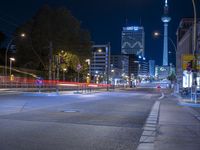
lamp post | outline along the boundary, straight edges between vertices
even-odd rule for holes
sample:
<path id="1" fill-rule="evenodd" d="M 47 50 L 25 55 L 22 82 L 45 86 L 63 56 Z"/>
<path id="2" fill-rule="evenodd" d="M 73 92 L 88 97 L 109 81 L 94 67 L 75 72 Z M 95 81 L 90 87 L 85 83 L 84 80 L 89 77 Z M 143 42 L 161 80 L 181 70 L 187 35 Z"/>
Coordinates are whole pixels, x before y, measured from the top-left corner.
<path id="1" fill-rule="evenodd" d="M 15 61 L 15 58 L 10 58 L 10 78 L 11 76 L 12 72 L 11 74 L 12 70 L 12 61 Z"/>
<path id="2" fill-rule="evenodd" d="M 169 42 L 170 41 L 174 48 L 175 52 L 177 52 L 177 48 L 175 43 L 173 42 L 172 37 L 171 39 L 168 35 Z M 154 37 L 155 37 L 164 36 L 158 32 L 154 32 L 153 35 L 154 33 Z"/>
<path id="3" fill-rule="evenodd" d="M 7 54 L 10 47 L 13 41 L 16 37 L 12 37 L 8 44 L 6 48 L 5 57 L 5 72 L 4 73 L 6 77 L 7 75 Z M 21 33 L 20 36 L 21 37 L 23 38 L 27 36 L 26 35 L 25 33 Z"/>
<path id="4" fill-rule="evenodd" d="M 91 60 L 90 59 L 86 59 L 85 63 L 86 61 L 88 63 L 89 71 L 87 75 L 87 83 L 90 83 L 91 72 L 91 68 L 90 63 L 91 65 Z"/>
<path id="5" fill-rule="evenodd" d="M 194 15 L 194 19 L 193 34 L 193 53 L 194 61 L 193 59 L 194 65 L 194 69 L 195 71 L 193 73 L 193 79 L 191 91 L 191 100 L 192 100 L 196 101 L 194 102 L 197 103 L 197 97 L 196 88 L 197 82 L 196 84 L 197 70 L 197 62 L 196 47 L 196 41 L 197 31 L 197 27 L 196 22 L 197 24 L 197 18 L 196 7 L 195 0 L 192 0 Z"/>
<path id="6" fill-rule="evenodd" d="M 106 48 L 106 57 L 107 55 L 106 60 L 106 66 L 107 78 L 107 91 L 109 91 L 109 85 L 108 84 L 109 84 L 110 70 L 110 44 L 109 42 Z"/>
<path id="7" fill-rule="evenodd" d="M 65 73 L 67 70 L 65 67 L 63 70 L 63 81 L 65 81 Z"/>
<path id="8" fill-rule="evenodd" d="M 99 81 L 98 77 L 98 73 L 100 72 L 96 71 L 95 72 L 95 82 L 97 85 Z"/>
<path id="9" fill-rule="evenodd" d="M 171 39 L 168 35 L 168 39 L 171 43 L 174 48 L 175 53 L 176 55 L 177 49 L 176 44 L 173 42 L 172 37 Z M 154 37 L 164 36 L 158 32 L 155 32 L 153 33 Z M 168 54 L 173 53 L 169 51 Z"/>
<path id="10" fill-rule="evenodd" d="M 115 69 L 112 68 L 111 71 L 111 83 L 114 87 L 115 83 L 115 79 L 114 81 L 115 73 Z"/>
<path id="11" fill-rule="evenodd" d="M 197 29 L 196 22 L 197 22 L 197 18 L 196 9 L 195 0 L 192 0 L 193 7 L 194 13 L 194 25 L 193 29 L 194 27 L 193 32 L 194 32 L 193 35 L 193 43 L 194 41 L 193 45 L 194 44 L 193 50 L 193 54 L 195 57 L 196 49 L 196 37 L 197 31 L 196 33 Z"/>
<path id="12" fill-rule="evenodd" d="M 79 81 L 79 77 L 80 79 L 79 75 L 82 68 L 81 64 L 78 64 L 76 70 L 77 68 L 78 76 L 78 83 Z"/>

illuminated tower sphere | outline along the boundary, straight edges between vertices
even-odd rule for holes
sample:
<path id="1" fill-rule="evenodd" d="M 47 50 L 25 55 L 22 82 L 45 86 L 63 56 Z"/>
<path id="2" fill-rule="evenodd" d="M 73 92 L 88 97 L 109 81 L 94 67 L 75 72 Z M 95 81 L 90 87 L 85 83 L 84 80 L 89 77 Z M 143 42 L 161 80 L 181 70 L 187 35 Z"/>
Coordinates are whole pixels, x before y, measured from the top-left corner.
<path id="1" fill-rule="evenodd" d="M 164 24 L 164 33 L 163 48 L 163 66 L 168 66 L 168 24 L 171 20 L 171 19 L 168 15 L 168 2 L 169 1 L 165 0 L 164 13 L 164 14 L 161 19 Z"/>

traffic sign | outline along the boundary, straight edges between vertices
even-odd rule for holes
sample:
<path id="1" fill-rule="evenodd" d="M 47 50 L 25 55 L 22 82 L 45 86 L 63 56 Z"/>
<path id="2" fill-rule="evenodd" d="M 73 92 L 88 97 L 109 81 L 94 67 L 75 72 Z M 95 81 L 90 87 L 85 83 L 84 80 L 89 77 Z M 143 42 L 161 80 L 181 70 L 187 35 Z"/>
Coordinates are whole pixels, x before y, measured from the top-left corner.
<path id="1" fill-rule="evenodd" d="M 198 69 L 199 71 L 200 67 L 200 55 L 197 55 L 196 61 L 195 63 L 194 60 L 195 60 L 193 55 L 191 54 L 184 54 L 186 55 L 182 55 L 182 69 L 185 70 L 193 70 Z M 194 66 L 196 66 L 196 67 L 195 69 Z M 194 64 L 196 63 L 196 65 Z"/>

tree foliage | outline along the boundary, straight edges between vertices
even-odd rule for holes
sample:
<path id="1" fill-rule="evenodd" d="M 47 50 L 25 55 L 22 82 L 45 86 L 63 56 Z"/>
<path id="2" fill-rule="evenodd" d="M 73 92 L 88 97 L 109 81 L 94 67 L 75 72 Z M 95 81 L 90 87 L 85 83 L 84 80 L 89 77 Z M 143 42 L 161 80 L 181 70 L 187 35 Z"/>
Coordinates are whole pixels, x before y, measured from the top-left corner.
<path id="1" fill-rule="evenodd" d="M 167 79 L 172 82 L 176 81 L 176 77 L 175 73 L 171 73 L 168 77 Z"/>
<path id="2" fill-rule="evenodd" d="M 6 37 L 4 33 L 0 31 L 0 47 L 4 41 Z"/>
<path id="3" fill-rule="evenodd" d="M 0 33 L 0 65 L 3 65 L 5 62 L 5 49 L 2 45 L 6 38 L 6 36 L 1 30 Z M 1 72 L 1 71 L 0 70 L 0 72 Z"/>
<path id="4" fill-rule="evenodd" d="M 65 72 L 70 72 L 71 70 L 71 74 L 76 74 L 74 75 L 75 77 L 78 72 L 79 72 L 82 79 L 81 80 L 87 79 L 86 78 L 88 71 L 89 67 L 87 62 L 84 59 L 84 61 L 79 59 L 79 57 L 77 55 L 70 53 L 66 51 L 60 51 L 62 52 L 58 53 L 58 56 L 60 60 L 60 68 L 63 72 L 65 69 Z M 81 66 L 79 70 L 78 67 L 78 66 Z M 54 67 L 55 69 L 57 68 L 55 67 Z"/>
<path id="5" fill-rule="evenodd" d="M 27 36 L 23 39 L 17 38 L 16 42 L 17 50 L 16 54 L 18 66 L 23 67 L 42 70 L 48 70 L 49 59 L 56 55 L 63 49 L 68 55 L 66 57 L 66 64 L 61 64 L 74 69 L 78 61 L 83 64 L 83 60 L 90 57 L 90 35 L 88 31 L 81 28 L 79 21 L 70 13 L 70 11 L 65 8 L 51 8 L 46 5 L 39 10 L 35 16 L 17 29 L 16 36 L 23 32 Z M 52 43 L 52 52 L 50 49 L 50 43 Z"/>
<path id="6" fill-rule="evenodd" d="M 59 53 L 59 57 L 61 60 L 60 64 L 61 62 L 61 68 L 62 70 L 67 69 L 67 71 L 70 67 L 72 70 L 76 70 L 77 66 L 80 62 L 78 57 L 76 57 L 78 56 L 71 53 L 67 52 L 62 51 L 64 52 Z"/>

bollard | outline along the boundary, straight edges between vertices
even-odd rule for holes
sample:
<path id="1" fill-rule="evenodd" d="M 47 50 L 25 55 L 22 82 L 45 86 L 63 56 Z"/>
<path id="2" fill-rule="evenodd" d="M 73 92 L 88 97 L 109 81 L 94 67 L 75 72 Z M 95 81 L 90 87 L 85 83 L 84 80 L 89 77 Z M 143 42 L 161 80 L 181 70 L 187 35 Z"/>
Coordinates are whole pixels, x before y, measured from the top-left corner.
<path id="1" fill-rule="evenodd" d="M 59 89 L 57 85 L 56 86 L 56 94 L 59 94 Z"/>

